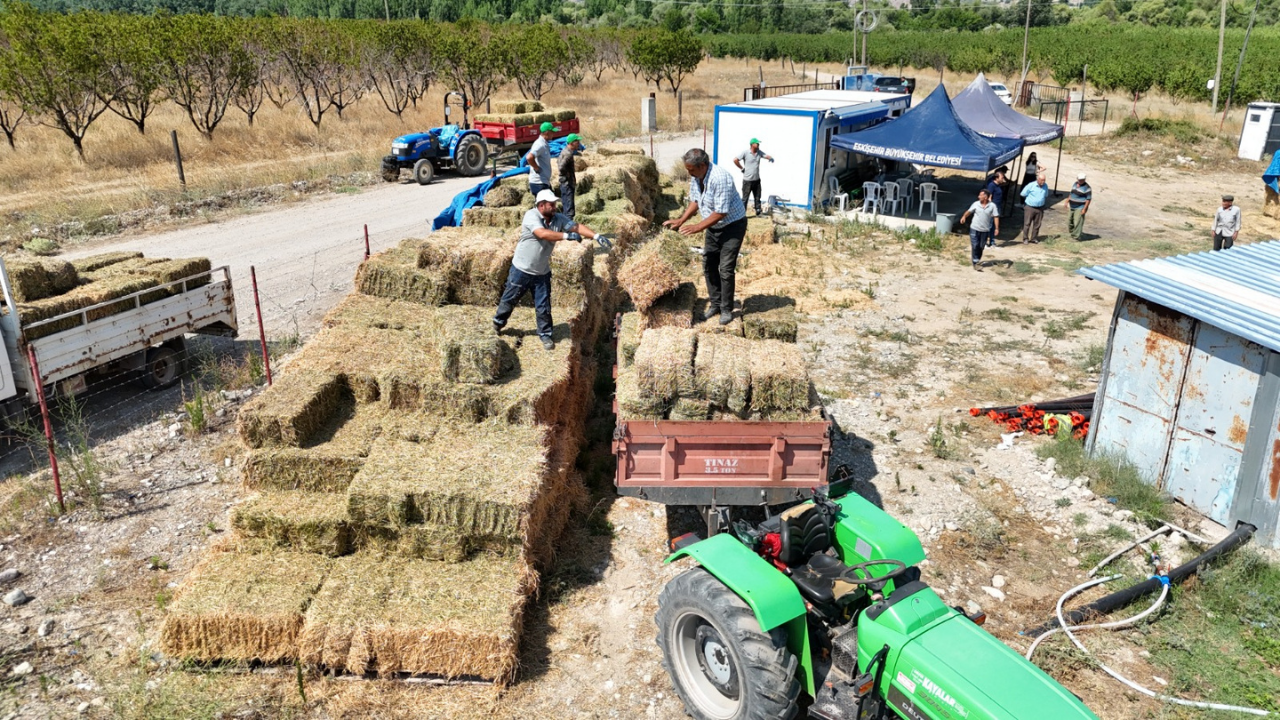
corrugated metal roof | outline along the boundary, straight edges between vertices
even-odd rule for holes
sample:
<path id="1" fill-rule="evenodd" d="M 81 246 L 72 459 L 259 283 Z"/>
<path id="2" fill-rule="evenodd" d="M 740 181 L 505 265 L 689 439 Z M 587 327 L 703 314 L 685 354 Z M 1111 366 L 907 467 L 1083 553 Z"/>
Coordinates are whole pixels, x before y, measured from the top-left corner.
<path id="1" fill-rule="evenodd" d="M 1275 350 L 1280 350 L 1280 241 L 1238 245 L 1227 251 L 1208 252 L 1082 268 L 1079 272 L 1085 276 L 1173 309 Z"/>

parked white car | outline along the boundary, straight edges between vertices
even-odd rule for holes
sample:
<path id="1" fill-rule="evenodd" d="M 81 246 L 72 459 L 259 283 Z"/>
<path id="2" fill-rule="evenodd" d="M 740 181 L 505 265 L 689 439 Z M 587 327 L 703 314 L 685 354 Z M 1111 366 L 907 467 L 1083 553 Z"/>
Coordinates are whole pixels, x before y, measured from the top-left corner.
<path id="1" fill-rule="evenodd" d="M 989 83 L 990 87 L 1003 103 L 1009 106 L 1013 105 L 1013 99 L 1011 93 L 1003 83 Z"/>

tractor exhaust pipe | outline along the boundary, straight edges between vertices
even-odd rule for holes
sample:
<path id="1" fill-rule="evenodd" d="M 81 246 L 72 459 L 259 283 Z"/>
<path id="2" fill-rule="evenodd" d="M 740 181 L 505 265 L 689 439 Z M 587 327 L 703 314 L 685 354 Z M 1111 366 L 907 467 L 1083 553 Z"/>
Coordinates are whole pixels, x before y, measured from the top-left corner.
<path id="1" fill-rule="evenodd" d="M 1153 578 L 1099 599 L 1063 615 L 1069 626 L 1077 625 L 1087 618 L 1094 615 L 1106 615 L 1133 602 L 1144 595 L 1158 591 L 1163 586 L 1159 579 Z M 1169 582 L 1180 583 L 1192 574 L 1196 573 L 1201 565 L 1216 559 L 1249 541 L 1256 530 L 1255 526 L 1243 522 L 1236 530 L 1198 557 L 1171 571 L 1168 575 Z M 1034 638 L 1059 626 L 1057 618 L 1053 618 L 1039 626 L 1019 634 Z"/>

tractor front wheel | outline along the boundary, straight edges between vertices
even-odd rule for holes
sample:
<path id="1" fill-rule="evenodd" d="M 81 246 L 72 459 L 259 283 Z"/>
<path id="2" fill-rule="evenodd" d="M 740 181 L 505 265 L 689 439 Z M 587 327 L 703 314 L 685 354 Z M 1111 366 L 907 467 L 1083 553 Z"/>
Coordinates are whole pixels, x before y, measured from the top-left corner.
<path id="1" fill-rule="evenodd" d="M 389 182 L 397 182 L 400 177 L 400 169 L 397 164 L 384 161 L 381 165 L 381 176 L 384 181 Z"/>
<path id="2" fill-rule="evenodd" d="M 488 156 L 488 144 L 480 135 L 471 134 L 461 139 L 455 151 L 454 165 L 462 176 L 477 176 L 484 172 Z"/>
<path id="3" fill-rule="evenodd" d="M 788 650 L 785 630 L 762 631 L 753 612 L 741 598 L 703 568 L 692 568 L 668 583 L 661 593 L 655 620 L 658 627 L 657 642 L 663 653 L 663 665 L 689 714 L 697 720 L 789 720 L 798 714 L 799 682 L 797 676 L 798 659 Z"/>
<path id="4" fill-rule="evenodd" d="M 433 164 L 429 159 L 424 158 L 418 160 L 415 164 L 413 170 L 413 177 L 416 182 L 421 185 L 428 185 L 433 179 L 435 170 Z"/>

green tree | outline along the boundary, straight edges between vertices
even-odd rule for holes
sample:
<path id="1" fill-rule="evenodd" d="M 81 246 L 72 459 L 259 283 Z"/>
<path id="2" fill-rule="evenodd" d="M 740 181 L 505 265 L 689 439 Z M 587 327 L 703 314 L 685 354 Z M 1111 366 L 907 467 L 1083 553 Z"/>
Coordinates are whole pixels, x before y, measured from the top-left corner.
<path id="1" fill-rule="evenodd" d="M 178 15 L 165 22 L 162 40 L 162 58 L 166 73 L 165 84 L 170 97 L 186 112 L 194 127 L 207 139 L 211 139 L 216 128 L 225 117 L 228 107 L 245 84 L 253 80 L 252 63 L 245 48 L 237 39 L 232 20 L 206 15 Z"/>
<path id="2" fill-rule="evenodd" d="M 441 71 L 452 82 L 454 87 L 464 92 L 472 106 L 478 106 L 491 96 L 494 91 L 506 81 L 504 70 L 506 65 L 502 45 L 489 26 L 481 23 L 465 21 L 453 26 L 442 26 L 438 47 Z"/>
<path id="3" fill-rule="evenodd" d="M 336 24 L 317 20 L 291 20 L 281 26 L 280 53 L 308 118 L 318 131 L 325 114 L 333 108 L 341 119 L 344 109 L 357 101 L 363 94 L 365 85 L 358 69 L 359 49 L 355 35 Z"/>
<path id="4" fill-rule="evenodd" d="M 551 90 L 564 73 L 564 69 L 572 64 L 570 46 L 557 30 L 547 23 L 504 27 L 500 41 L 504 75 L 515 81 L 523 97 L 538 100 Z"/>
<path id="5" fill-rule="evenodd" d="M 365 28 L 369 36 L 362 45 L 361 70 L 387 109 L 401 119 L 409 104 L 425 93 L 435 74 L 432 50 L 433 36 L 427 25 L 412 21 L 400 21 L 391 23 L 375 23 Z"/>
<path id="6" fill-rule="evenodd" d="M 104 29 L 101 48 L 109 80 L 105 89 L 112 96 L 104 99 L 111 111 L 134 124 L 139 133 L 145 134 L 146 120 L 155 109 L 162 95 L 164 75 L 159 38 L 160 25 L 166 21 L 165 17 L 148 16 L 102 15 L 97 13 L 88 13 L 85 18 Z"/>
<path id="7" fill-rule="evenodd" d="M 628 58 L 648 82 L 654 82 L 658 89 L 662 90 L 662 81 L 666 81 L 673 95 L 677 94 L 684 78 L 696 70 L 703 57 L 703 49 L 699 39 L 686 31 L 672 32 L 665 30 L 651 30 L 637 34 L 628 52 Z"/>

